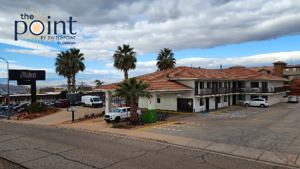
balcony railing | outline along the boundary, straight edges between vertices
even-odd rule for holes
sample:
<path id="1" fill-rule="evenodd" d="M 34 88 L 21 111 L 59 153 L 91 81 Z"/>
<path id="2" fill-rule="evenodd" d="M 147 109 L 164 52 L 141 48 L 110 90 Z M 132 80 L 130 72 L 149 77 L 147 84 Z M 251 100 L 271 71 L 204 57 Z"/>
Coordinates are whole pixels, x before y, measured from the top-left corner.
<path id="1" fill-rule="evenodd" d="M 195 94 L 196 95 L 214 95 L 221 94 L 238 93 L 276 93 L 290 90 L 289 87 L 271 87 L 269 88 L 211 88 L 201 89 L 197 91 L 196 89 Z"/>

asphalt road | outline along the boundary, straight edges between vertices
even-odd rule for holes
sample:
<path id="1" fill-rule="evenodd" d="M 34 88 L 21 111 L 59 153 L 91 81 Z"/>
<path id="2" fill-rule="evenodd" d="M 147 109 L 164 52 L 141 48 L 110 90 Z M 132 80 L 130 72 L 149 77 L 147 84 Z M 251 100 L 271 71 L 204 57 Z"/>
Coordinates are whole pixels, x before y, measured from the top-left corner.
<path id="1" fill-rule="evenodd" d="M 244 107 L 236 109 L 213 114 L 210 116 L 204 116 L 200 115 L 196 116 L 192 115 L 185 115 L 177 114 L 170 115 L 170 119 L 178 121 L 180 123 L 158 127 L 154 127 L 142 131 L 148 132 L 181 137 L 209 141 L 226 144 L 249 147 L 250 148 L 267 150 L 275 152 L 300 155 L 300 117 L 299 112 L 300 104 L 294 103 L 279 103 L 281 104 L 274 105 L 267 108 L 253 107 Z"/>
<path id="2" fill-rule="evenodd" d="M 70 168 L 74 169 L 81 168 L 87 169 L 92 168 L 154 168 L 172 168 L 197 169 L 201 168 L 210 169 L 220 168 L 225 169 L 241 169 L 260 169 L 276 169 L 280 167 L 270 166 L 244 160 L 202 152 L 189 150 L 182 148 L 156 143 L 150 143 L 146 141 L 127 139 L 129 138 L 122 138 L 100 134 L 82 132 L 56 129 L 52 127 L 43 127 L 31 125 L 17 124 L 13 124 L 0 122 L 0 156 L 28 168 L 46 169 L 51 168 L 61 168 L 65 169 Z"/>

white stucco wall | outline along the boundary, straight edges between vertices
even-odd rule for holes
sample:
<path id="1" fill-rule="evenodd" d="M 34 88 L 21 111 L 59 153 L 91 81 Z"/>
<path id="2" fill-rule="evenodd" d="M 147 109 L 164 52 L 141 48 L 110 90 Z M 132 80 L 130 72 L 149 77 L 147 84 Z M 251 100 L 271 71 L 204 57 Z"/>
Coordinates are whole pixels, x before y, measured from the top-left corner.
<path id="1" fill-rule="evenodd" d="M 160 99 L 160 103 L 157 103 L 157 99 L 155 104 L 156 108 L 156 109 L 169 110 L 177 111 L 177 95 L 175 94 L 164 94 L 166 95 L 161 94 L 160 97 L 161 95 Z"/>

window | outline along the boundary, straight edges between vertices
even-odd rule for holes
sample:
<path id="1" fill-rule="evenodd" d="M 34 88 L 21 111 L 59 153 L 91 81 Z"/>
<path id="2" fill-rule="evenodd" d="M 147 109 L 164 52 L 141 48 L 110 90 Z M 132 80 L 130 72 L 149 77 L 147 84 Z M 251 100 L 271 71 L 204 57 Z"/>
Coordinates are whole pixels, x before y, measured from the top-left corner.
<path id="1" fill-rule="evenodd" d="M 261 97 L 268 101 L 268 96 L 263 96 Z"/>
<path id="2" fill-rule="evenodd" d="M 227 102 L 227 96 L 224 96 L 224 102 Z"/>
<path id="3" fill-rule="evenodd" d="M 219 88 L 222 88 L 222 82 L 219 82 Z"/>
<path id="4" fill-rule="evenodd" d="M 204 104 L 204 98 L 200 98 L 200 106 L 203 106 Z"/>
<path id="5" fill-rule="evenodd" d="M 238 87 L 241 88 L 245 88 L 245 82 L 238 82 Z"/>
<path id="6" fill-rule="evenodd" d="M 204 87 L 204 82 L 200 82 L 200 89 L 203 89 Z"/>
<path id="7" fill-rule="evenodd" d="M 227 82 L 224 82 L 224 87 L 227 88 Z"/>
<path id="8" fill-rule="evenodd" d="M 29 98 L 27 98 L 27 101 L 29 101 Z"/>
<path id="9" fill-rule="evenodd" d="M 207 82 L 207 88 L 211 88 L 211 82 Z"/>
<path id="10" fill-rule="evenodd" d="M 297 69 L 298 68 L 293 68 L 293 72 L 295 72 Z"/>
<path id="11" fill-rule="evenodd" d="M 286 68 L 285 71 L 288 72 L 289 72 L 289 68 Z"/>
<path id="12" fill-rule="evenodd" d="M 130 112 L 130 108 L 127 108 L 127 111 Z"/>
<path id="13" fill-rule="evenodd" d="M 251 100 L 254 98 L 259 98 L 259 96 L 255 95 L 251 95 Z"/>
<path id="14" fill-rule="evenodd" d="M 216 99 L 217 103 L 221 103 L 221 97 L 216 97 Z"/>
<path id="15" fill-rule="evenodd" d="M 251 88 L 258 88 L 259 86 L 259 82 L 251 82 Z"/>
<path id="16" fill-rule="evenodd" d="M 245 100 L 245 95 L 238 95 L 238 100 Z"/>
<path id="17" fill-rule="evenodd" d="M 161 102 L 160 98 L 157 98 L 157 103 L 160 103 Z"/>

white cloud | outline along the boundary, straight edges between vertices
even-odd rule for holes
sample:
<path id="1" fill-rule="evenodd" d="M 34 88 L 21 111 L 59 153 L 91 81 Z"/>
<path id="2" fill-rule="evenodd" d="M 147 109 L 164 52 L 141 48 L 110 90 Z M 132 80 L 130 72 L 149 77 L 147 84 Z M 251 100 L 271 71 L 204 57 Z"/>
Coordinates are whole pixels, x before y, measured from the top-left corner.
<path id="1" fill-rule="evenodd" d="M 179 66 L 189 66 L 205 68 L 212 69 L 217 69 L 222 65 L 224 69 L 225 68 L 230 68 L 228 67 L 239 65 L 247 67 L 264 66 L 272 66 L 274 62 L 278 61 L 282 61 L 287 63 L 290 64 L 291 62 L 291 57 L 293 61 L 293 64 L 300 64 L 300 51 L 295 51 L 293 52 L 284 52 L 274 53 L 262 54 L 250 56 L 235 58 L 237 57 L 225 58 L 196 58 L 196 57 L 180 59 L 176 61 L 176 67 Z M 136 69 L 134 70 L 130 70 L 129 73 L 130 76 L 137 76 L 149 73 L 155 72 L 157 69 L 156 65 L 156 61 L 149 61 L 147 62 L 137 62 Z M 112 63 L 108 63 L 110 64 L 106 64 L 106 67 L 112 67 Z M 119 78 L 124 78 L 120 75 L 121 77 Z"/>
<path id="2" fill-rule="evenodd" d="M 101 50 L 81 50 L 81 53 L 83 53 L 86 61 L 94 61 L 109 62 L 111 59 L 114 52 L 113 51 Z M 33 55 L 43 56 L 52 58 L 56 58 L 58 53 L 61 53 L 57 51 L 56 52 L 50 51 L 31 50 L 13 49 L 7 49 L 4 51 L 11 52 L 20 53 L 24 54 Z"/>
<path id="3" fill-rule="evenodd" d="M 258 41 L 269 40 L 285 36 L 295 35 L 300 33 L 300 1 L 290 0 L 278 0 L 274 1 L 262 0 L 242 0 L 244 1 L 228 0 L 158 0 L 148 1 L 136 0 L 108 1 L 89 1 L 82 3 L 82 1 L 72 2 L 80 4 L 76 9 L 69 5 L 67 1 L 62 0 L 59 5 L 52 2 L 44 2 L 36 1 L 32 3 L 35 13 L 39 12 L 41 7 L 47 5 L 49 9 L 43 9 L 43 16 L 51 12 L 50 9 L 58 9 L 52 14 L 54 20 L 64 20 L 68 16 L 72 16 L 77 21 L 73 29 L 77 31 L 76 38 L 76 45 L 72 46 L 85 50 L 92 50 L 90 56 L 87 52 L 87 60 L 95 61 L 108 62 L 112 52 L 108 50 L 115 50 L 117 46 L 124 44 L 130 44 L 141 55 L 148 53 L 158 53 L 161 48 L 168 47 L 176 51 L 190 49 L 199 49 Z M 0 22 L 0 35 L 1 39 L 10 37 L 12 41 L 8 44 L 17 44 L 13 39 L 12 34 L 14 26 L 12 21 L 18 18 L 10 13 L 15 13 L 19 15 L 20 11 L 25 11 L 31 13 L 27 6 L 6 2 L 0 8 L 1 19 Z M 20 40 L 19 46 L 36 49 L 36 44 L 33 42 L 31 48 Z M 47 51 L 55 50 L 44 47 Z"/>
<path id="4" fill-rule="evenodd" d="M 22 40 L 20 40 L 16 41 L 12 39 L 0 38 L 0 43 L 9 44 L 7 45 L 12 45 L 25 48 L 33 49 L 37 49 L 37 43 L 30 42 Z M 43 51 L 48 51 L 57 50 L 57 49 L 46 45 L 40 44 L 38 44 L 38 50 Z"/>

